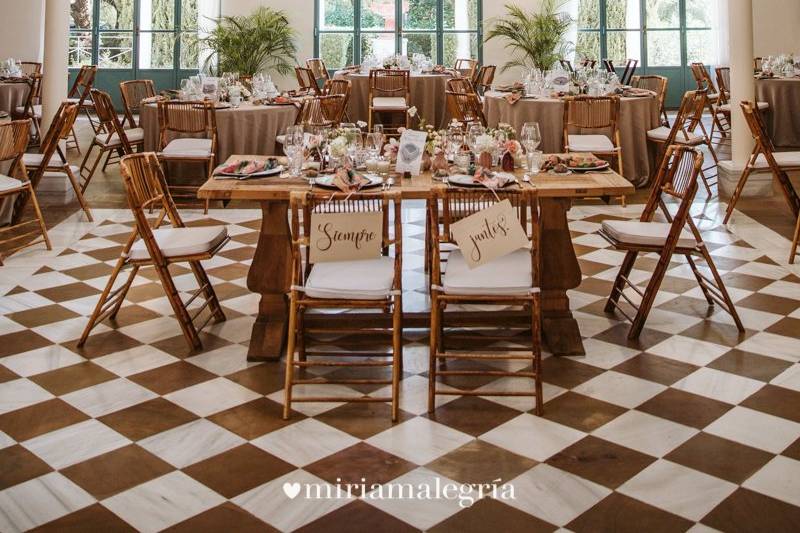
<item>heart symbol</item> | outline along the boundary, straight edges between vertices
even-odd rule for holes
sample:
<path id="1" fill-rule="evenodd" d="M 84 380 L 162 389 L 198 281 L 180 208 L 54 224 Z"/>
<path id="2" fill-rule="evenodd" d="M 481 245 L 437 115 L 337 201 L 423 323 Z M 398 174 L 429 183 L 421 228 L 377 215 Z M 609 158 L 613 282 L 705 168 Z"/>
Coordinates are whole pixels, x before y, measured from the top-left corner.
<path id="1" fill-rule="evenodd" d="M 283 491 L 290 499 L 294 499 L 299 493 L 301 489 L 299 482 L 291 483 L 285 482 L 283 485 Z"/>
<path id="2" fill-rule="evenodd" d="M 402 154 L 401 154 L 403 161 L 410 163 L 416 159 L 420 152 L 420 150 L 418 146 L 411 144 L 405 144 L 402 149 Z"/>

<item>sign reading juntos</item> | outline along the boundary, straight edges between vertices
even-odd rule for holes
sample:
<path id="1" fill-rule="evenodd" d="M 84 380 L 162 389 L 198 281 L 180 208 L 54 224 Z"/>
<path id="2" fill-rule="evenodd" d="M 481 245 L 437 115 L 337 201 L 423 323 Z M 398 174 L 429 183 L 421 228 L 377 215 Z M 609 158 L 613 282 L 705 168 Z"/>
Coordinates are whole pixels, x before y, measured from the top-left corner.
<path id="1" fill-rule="evenodd" d="M 310 235 L 310 259 L 312 263 L 370 259 L 374 259 L 380 256 L 382 245 L 382 212 L 364 212 L 362 213 L 329 213 L 313 214 Z"/>
<path id="2" fill-rule="evenodd" d="M 459 247 L 470 269 L 487 263 L 521 248 L 529 246 L 528 238 L 517 217 L 510 201 L 506 199 L 459 221 L 451 225 L 451 232 Z"/>

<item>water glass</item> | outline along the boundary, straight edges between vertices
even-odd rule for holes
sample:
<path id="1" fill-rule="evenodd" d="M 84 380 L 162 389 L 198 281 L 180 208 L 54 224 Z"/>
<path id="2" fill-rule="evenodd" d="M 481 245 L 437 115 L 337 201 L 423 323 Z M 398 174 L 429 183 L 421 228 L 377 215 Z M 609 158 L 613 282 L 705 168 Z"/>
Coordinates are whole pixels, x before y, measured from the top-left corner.
<path id="1" fill-rule="evenodd" d="M 528 172 L 532 174 L 540 173 L 541 169 L 542 152 L 537 150 L 532 150 L 527 152 L 526 156 L 527 160 L 527 164 Z"/>

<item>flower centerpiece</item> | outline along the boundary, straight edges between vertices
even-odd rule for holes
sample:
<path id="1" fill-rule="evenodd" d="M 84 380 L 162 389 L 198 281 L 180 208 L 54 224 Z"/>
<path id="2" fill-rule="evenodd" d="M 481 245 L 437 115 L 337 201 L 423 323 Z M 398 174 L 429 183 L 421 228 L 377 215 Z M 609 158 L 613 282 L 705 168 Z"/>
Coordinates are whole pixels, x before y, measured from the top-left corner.
<path id="1" fill-rule="evenodd" d="M 496 147 L 496 142 L 495 137 L 487 133 L 484 133 L 476 138 L 474 146 L 476 153 L 478 154 L 476 160 L 478 166 L 489 168 L 493 167 L 493 153 Z"/>
<path id="2" fill-rule="evenodd" d="M 349 141 L 343 132 L 342 134 L 332 137 L 328 145 L 328 151 L 331 161 L 331 166 L 335 168 L 339 166 L 347 158 Z"/>

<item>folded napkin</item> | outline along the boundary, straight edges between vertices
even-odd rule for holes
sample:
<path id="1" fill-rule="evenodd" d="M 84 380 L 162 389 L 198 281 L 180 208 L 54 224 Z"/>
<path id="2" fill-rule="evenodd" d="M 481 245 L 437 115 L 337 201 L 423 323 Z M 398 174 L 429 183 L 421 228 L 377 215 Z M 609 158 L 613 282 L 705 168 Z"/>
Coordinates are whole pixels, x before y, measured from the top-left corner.
<path id="1" fill-rule="evenodd" d="M 496 173 L 482 167 L 479 167 L 473 177 L 473 183 L 480 184 L 490 189 L 499 189 L 517 181 L 513 176 L 508 174 Z"/>
<path id="2" fill-rule="evenodd" d="M 521 82 L 514 82 L 516 83 L 505 85 L 499 85 L 494 87 L 496 91 L 505 92 L 515 92 L 524 90 L 524 84 Z"/>
<path id="3" fill-rule="evenodd" d="M 271 164 L 269 160 L 244 160 L 234 159 L 229 162 L 224 163 L 216 168 L 213 173 L 215 175 L 234 174 L 239 175 L 249 175 L 264 171 L 274 167 L 270 167 Z"/>
<path id="4" fill-rule="evenodd" d="M 353 73 L 360 72 L 362 66 L 358 65 L 351 65 L 343 68 L 340 72 L 344 74 L 348 74 Z"/>
<path id="5" fill-rule="evenodd" d="M 333 181 L 333 184 L 343 192 L 348 193 L 356 192 L 366 185 L 371 182 L 367 178 L 353 170 L 349 165 L 344 165 L 336 169 Z"/>
<path id="6" fill-rule="evenodd" d="M 512 92 L 504 95 L 503 97 L 509 104 L 513 105 L 519 101 L 522 97 L 522 94 L 519 92 Z"/>
<path id="7" fill-rule="evenodd" d="M 152 103 L 156 103 L 164 99 L 164 97 L 160 95 L 155 95 L 157 96 L 148 97 L 141 100 L 141 103 L 146 104 Z"/>
<path id="8" fill-rule="evenodd" d="M 628 97 L 639 97 L 652 96 L 656 96 L 655 92 L 651 90 L 639 88 L 628 88 L 623 91 L 623 96 Z"/>

